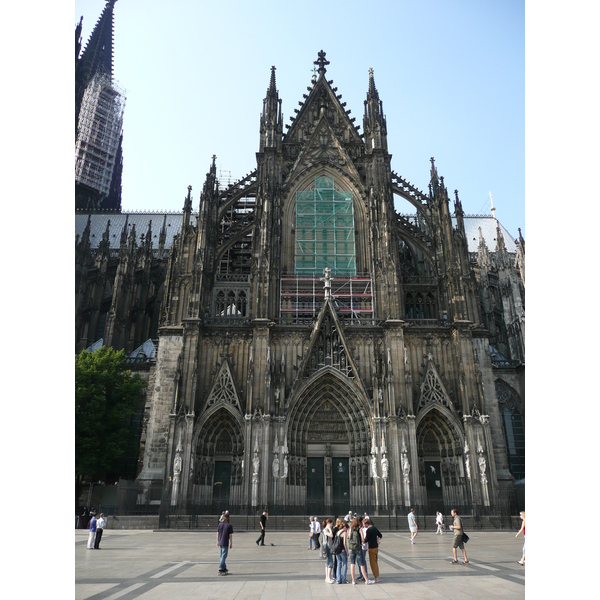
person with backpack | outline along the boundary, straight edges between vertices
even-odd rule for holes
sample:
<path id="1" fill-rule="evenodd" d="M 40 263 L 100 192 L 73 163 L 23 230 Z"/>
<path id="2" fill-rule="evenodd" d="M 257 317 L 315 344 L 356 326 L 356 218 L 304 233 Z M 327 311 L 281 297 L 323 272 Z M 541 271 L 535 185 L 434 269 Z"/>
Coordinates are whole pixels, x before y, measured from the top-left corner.
<path id="1" fill-rule="evenodd" d="M 355 564 L 358 565 L 359 570 L 366 584 L 373 584 L 374 580 L 369 580 L 366 571 L 366 565 L 363 554 L 362 547 L 362 536 L 360 530 L 360 525 L 357 518 L 352 519 L 347 542 L 349 553 L 352 584 L 356 586 L 355 571 Z"/>
<path id="2" fill-rule="evenodd" d="M 347 574 L 347 562 L 348 552 L 347 539 L 348 529 L 347 524 L 344 520 L 340 520 L 339 529 L 334 539 L 332 547 L 332 552 L 337 559 L 336 574 L 336 580 L 338 584 L 347 584 L 346 576 Z"/>
<path id="3" fill-rule="evenodd" d="M 326 572 L 325 582 L 331 584 L 335 583 L 335 579 L 332 578 L 333 562 L 333 558 L 331 552 L 331 543 L 333 536 L 332 527 L 333 523 L 333 519 L 327 519 L 325 526 L 323 530 L 323 545 L 326 555 L 326 563 L 325 574 Z"/>

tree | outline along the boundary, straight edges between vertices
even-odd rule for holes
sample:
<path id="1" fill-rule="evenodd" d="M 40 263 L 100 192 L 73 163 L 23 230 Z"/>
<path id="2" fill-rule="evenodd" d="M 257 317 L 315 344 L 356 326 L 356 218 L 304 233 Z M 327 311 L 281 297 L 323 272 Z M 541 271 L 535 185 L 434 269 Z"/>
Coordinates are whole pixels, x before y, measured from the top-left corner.
<path id="1" fill-rule="evenodd" d="M 131 418 L 138 408 L 142 399 L 141 392 L 146 384 L 137 373 L 133 375 L 126 367 L 124 350 L 116 351 L 112 348 L 103 347 L 93 352 L 84 351 L 76 355 L 75 368 L 75 457 L 76 493 L 78 498 L 79 484 L 83 476 L 88 475 L 95 478 L 105 478 L 107 473 L 114 474 L 118 472 L 122 459 L 132 452 L 136 437 L 136 433 L 130 425 Z"/>

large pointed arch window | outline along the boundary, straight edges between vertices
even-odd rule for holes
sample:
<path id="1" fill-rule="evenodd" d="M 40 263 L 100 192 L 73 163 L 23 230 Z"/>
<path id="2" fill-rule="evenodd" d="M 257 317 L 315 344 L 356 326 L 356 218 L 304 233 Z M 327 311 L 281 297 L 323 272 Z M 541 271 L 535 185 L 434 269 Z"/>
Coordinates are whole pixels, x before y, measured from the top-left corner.
<path id="1" fill-rule="evenodd" d="M 296 275 L 314 276 L 323 274 L 323 268 L 329 267 L 333 275 L 356 275 L 356 262 L 354 236 L 354 221 L 352 193 L 339 188 L 332 177 L 316 177 L 313 187 L 296 193 L 295 271 Z"/>

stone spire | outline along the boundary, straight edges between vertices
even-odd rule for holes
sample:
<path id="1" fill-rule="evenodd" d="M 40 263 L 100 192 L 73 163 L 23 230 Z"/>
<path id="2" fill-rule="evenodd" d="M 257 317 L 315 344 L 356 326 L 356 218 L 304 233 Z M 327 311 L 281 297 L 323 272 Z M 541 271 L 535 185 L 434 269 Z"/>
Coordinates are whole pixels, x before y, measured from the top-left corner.
<path id="1" fill-rule="evenodd" d="M 369 69 L 369 83 L 367 97 L 364 103 L 364 115 L 363 122 L 365 143 L 367 152 L 370 153 L 376 149 L 387 151 L 387 128 L 386 119 L 383 113 L 382 103 L 377 90 L 374 79 L 374 72 L 372 68 Z"/>

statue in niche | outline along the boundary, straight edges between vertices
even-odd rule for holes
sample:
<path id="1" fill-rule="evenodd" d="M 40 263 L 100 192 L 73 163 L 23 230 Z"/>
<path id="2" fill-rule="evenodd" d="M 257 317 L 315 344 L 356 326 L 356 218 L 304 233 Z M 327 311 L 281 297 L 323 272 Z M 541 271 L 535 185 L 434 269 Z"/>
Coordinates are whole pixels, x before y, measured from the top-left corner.
<path id="1" fill-rule="evenodd" d="M 282 478 L 286 478 L 288 474 L 288 462 L 287 455 L 284 455 L 283 466 L 283 471 Z"/>
<path id="2" fill-rule="evenodd" d="M 356 481 L 356 462 L 354 458 L 352 460 L 351 458 L 350 469 L 351 477 L 351 481 L 354 482 Z"/>
<path id="3" fill-rule="evenodd" d="M 408 480 L 410 472 L 410 464 L 407 455 L 407 453 L 403 453 L 401 458 L 402 464 L 402 469 L 403 475 L 405 480 Z"/>
<path id="4" fill-rule="evenodd" d="M 280 469 L 279 459 L 277 454 L 275 454 L 272 465 L 273 473 L 273 477 L 278 479 L 279 475 L 279 467 Z"/>
<path id="5" fill-rule="evenodd" d="M 385 454 L 382 457 L 381 466 L 382 464 L 382 477 L 383 481 L 388 479 L 389 471 L 389 462 Z"/>
<path id="6" fill-rule="evenodd" d="M 329 481 L 331 478 L 331 461 L 328 459 L 326 459 L 325 469 L 326 473 L 326 479 Z"/>
<path id="7" fill-rule="evenodd" d="M 480 471 L 482 485 L 487 483 L 487 477 L 485 472 L 486 470 L 486 462 L 485 458 L 483 454 L 480 454 L 478 458 L 478 462 Z"/>
<path id="8" fill-rule="evenodd" d="M 259 473 L 260 461 L 258 453 L 258 448 L 255 448 L 253 460 L 253 475 L 257 477 Z"/>
<path id="9" fill-rule="evenodd" d="M 375 454 L 373 454 L 371 460 L 371 477 L 375 479 L 379 478 L 377 471 L 377 458 Z"/>
<path id="10" fill-rule="evenodd" d="M 174 474 L 176 478 L 179 478 L 182 468 L 182 463 L 181 454 L 177 453 L 174 460 Z"/>

